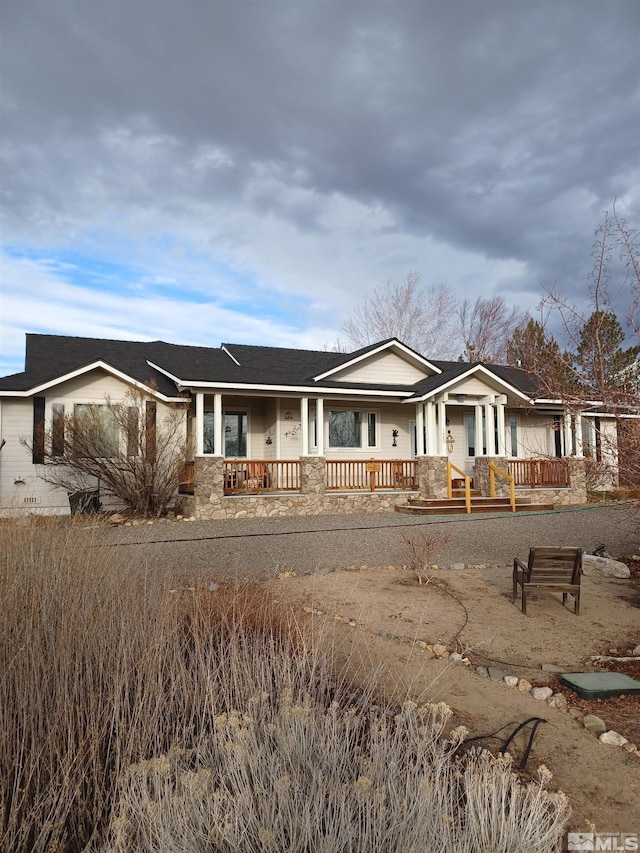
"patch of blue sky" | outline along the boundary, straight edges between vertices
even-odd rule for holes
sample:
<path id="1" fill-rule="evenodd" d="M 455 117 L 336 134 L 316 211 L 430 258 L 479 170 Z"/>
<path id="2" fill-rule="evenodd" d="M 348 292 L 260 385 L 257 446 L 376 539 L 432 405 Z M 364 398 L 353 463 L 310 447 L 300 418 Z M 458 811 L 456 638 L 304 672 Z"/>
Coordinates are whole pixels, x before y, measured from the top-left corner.
<path id="1" fill-rule="evenodd" d="M 5 246 L 5 254 L 17 260 L 27 260 L 39 266 L 60 280 L 84 290 L 122 297 L 157 297 L 177 303 L 200 305 L 214 304 L 232 313 L 253 317 L 295 330 L 303 330 L 313 298 L 271 287 L 251 269 L 230 263 L 210 253 L 193 251 L 169 237 L 155 237 L 144 245 L 138 244 L 134 263 L 104 258 L 103 253 L 67 248 L 38 248 L 16 244 Z M 114 254 L 122 257 L 124 245 L 119 245 Z"/>
<path id="2" fill-rule="evenodd" d="M 16 259 L 24 259 L 36 263 L 70 284 L 80 287 L 86 287 L 102 291 L 122 292 L 140 280 L 144 272 L 134 265 L 119 262 L 109 261 L 99 257 L 86 255 L 76 251 L 65 249 L 48 249 L 44 250 L 20 246 L 10 245 L 5 248 L 7 254 Z"/>

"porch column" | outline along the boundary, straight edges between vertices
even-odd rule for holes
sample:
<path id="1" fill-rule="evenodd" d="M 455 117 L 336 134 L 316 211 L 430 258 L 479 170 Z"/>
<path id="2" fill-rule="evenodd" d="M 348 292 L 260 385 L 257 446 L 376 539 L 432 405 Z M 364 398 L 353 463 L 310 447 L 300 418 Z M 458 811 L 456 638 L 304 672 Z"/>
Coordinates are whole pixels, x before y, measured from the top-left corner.
<path id="1" fill-rule="evenodd" d="M 571 455 L 573 450 L 572 433 L 572 418 L 570 413 L 566 413 L 564 416 L 564 456 L 566 457 Z"/>
<path id="2" fill-rule="evenodd" d="M 195 454 L 199 457 L 204 456 L 204 394 L 201 392 L 197 392 L 195 396 L 195 420 L 196 442 Z"/>
<path id="3" fill-rule="evenodd" d="M 425 451 L 426 455 L 435 456 L 438 450 L 436 420 L 436 407 L 432 400 L 425 403 L 426 413 L 426 444 Z"/>
<path id="4" fill-rule="evenodd" d="M 483 456 L 483 408 L 480 404 L 476 404 L 474 408 L 475 412 L 474 435 L 475 457 Z"/>
<path id="5" fill-rule="evenodd" d="M 484 409 L 486 429 L 486 455 L 492 458 L 495 454 L 494 423 L 494 408 L 492 403 L 489 399 L 484 405 Z"/>
<path id="6" fill-rule="evenodd" d="M 422 402 L 416 404 L 416 456 L 426 455 L 424 436 L 425 435 L 424 422 L 424 407 Z"/>
<path id="7" fill-rule="evenodd" d="M 301 451 L 301 455 L 305 457 L 309 455 L 309 402 L 308 397 L 301 397 L 301 440 L 302 446 Z"/>
<path id="8" fill-rule="evenodd" d="M 579 458 L 584 458 L 584 453 L 582 433 L 582 415 L 579 413 L 575 415 L 575 435 L 576 457 Z"/>
<path id="9" fill-rule="evenodd" d="M 324 413 L 323 398 L 317 398 L 316 403 L 316 425 L 317 447 L 317 454 L 320 458 L 324 456 Z"/>
<path id="10" fill-rule="evenodd" d="M 214 394 L 214 416 L 213 420 L 214 442 L 214 454 L 218 456 L 224 457 L 225 451 L 223 429 L 222 396 L 221 392 Z"/>
<path id="11" fill-rule="evenodd" d="M 505 404 L 504 397 L 499 397 L 496 402 L 497 428 L 498 443 L 497 452 L 498 457 L 503 457 L 507 456 L 506 449 L 506 441 Z"/>
<path id="12" fill-rule="evenodd" d="M 437 434 L 438 438 L 437 447 L 437 455 L 445 456 L 446 426 L 446 407 L 445 402 L 438 402 L 437 405 L 438 417 Z"/>

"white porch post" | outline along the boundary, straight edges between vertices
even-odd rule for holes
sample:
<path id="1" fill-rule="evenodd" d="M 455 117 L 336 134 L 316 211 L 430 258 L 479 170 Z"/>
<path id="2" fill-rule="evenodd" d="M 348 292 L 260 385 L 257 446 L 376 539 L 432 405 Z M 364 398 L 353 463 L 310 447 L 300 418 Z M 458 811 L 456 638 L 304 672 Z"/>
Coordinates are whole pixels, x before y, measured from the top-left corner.
<path id="1" fill-rule="evenodd" d="M 485 402 L 484 409 L 486 429 L 486 444 L 487 456 L 492 457 L 495 453 L 494 424 L 494 408 L 490 398 Z"/>
<path id="2" fill-rule="evenodd" d="M 422 402 L 416 404 L 416 456 L 420 456 L 425 455 L 424 436 L 425 431 L 424 428 L 424 408 Z"/>
<path id="3" fill-rule="evenodd" d="M 222 394 L 217 392 L 214 396 L 214 454 L 218 456 L 224 456 L 225 447 L 224 446 L 223 421 L 222 410 Z"/>
<path id="4" fill-rule="evenodd" d="M 579 413 L 575 415 L 575 435 L 576 453 L 576 457 L 580 458 L 584 458 L 584 453 L 582 431 L 582 415 Z"/>
<path id="5" fill-rule="evenodd" d="M 437 433 L 438 437 L 437 450 L 437 455 L 445 456 L 446 426 L 446 403 L 442 401 L 437 403 L 438 417 L 438 426 Z"/>
<path id="6" fill-rule="evenodd" d="M 308 397 L 301 397 L 301 443 L 302 441 L 301 455 L 305 457 L 309 455 L 309 402 Z"/>
<path id="7" fill-rule="evenodd" d="M 474 408 L 475 410 L 474 436 L 475 454 L 476 457 L 484 455 L 483 452 L 483 406 L 477 403 Z"/>
<path id="8" fill-rule="evenodd" d="M 570 413 L 566 413 L 564 417 L 564 456 L 570 456 L 573 450 L 572 433 L 572 418 Z"/>
<path id="9" fill-rule="evenodd" d="M 197 392 L 195 398 L 195 412 L 196 448 L 196 456 L 200 457 L 204 455 L 204 394 L 201 392 Z"/>
<path id="10" fill-rule="evenodd" d="M 436 407 L 433 401 L 429 401 L 425 404 L 426 408 L 426 444 L 425 451 L 426 455 L 435 455 L 438 451 L 436 424 Z"/>
<path id="11" fill-rule="evenodd" d="M 506 450 L 506 444 L 505 403 L 504 397 L 499 397 L 497 400 L 497 428 L 498 442 L 497 455 L 500 457 L 504 457 L 507 455 Z"/>
<path id="12" fill-rule="evenodd" d="M 317 446 L 317 453 L 320 457 L 324 456 L 324 415 L 323 398 L 317 398 L 316 403 L 316 424 Z"/>

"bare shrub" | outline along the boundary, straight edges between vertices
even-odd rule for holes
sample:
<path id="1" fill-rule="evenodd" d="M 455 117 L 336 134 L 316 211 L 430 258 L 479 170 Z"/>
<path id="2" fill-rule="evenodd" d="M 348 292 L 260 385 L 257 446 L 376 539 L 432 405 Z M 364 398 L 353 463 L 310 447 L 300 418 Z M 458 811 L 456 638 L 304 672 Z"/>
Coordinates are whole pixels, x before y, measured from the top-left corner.
<path id="1" fill-rule="evenodd" d="M 37 473 L 43 480 L 70 493 L 100 489 L 101 494 L 115 497 L 140 516 L 158 516 L 177 493 L 181 473 L 186 457 L 185 406 L 176 403 L 158 408 L 153 397 L 142 390 L 130 389 L 123 400 L 115 400 L 106 395 L 104 403 L 75 406 L 71 412 L 62 412 L 52 420 L 51 426 L 32 437 L 20 439 L 22 443 L 41 463 Z"/>
<path id="2" fill-rule="evenodd" d="M 420 586 L 432 571 L 434 556 L 451 540 L 448 534 L 427 529 L 414 533 L 408 533 L 405 529 L 399 532 L 400 539 L 408 555 L 408 565 L 416 574 Z"/>
<path id="3" fill-rule="evenodd" d="M 525 850 L 541 853 L 560 849 L 564 821 L 569 815 L 565 796 L 544 791 L 545 773 L 538 783 L 521 784 L 515 776 L 508 757 L 495 758 L 488 753 L 457 759 L 455 753 L 466 733 L 462 727 L 444 736 L 451 712 L 445 704 L 422 706 L 407 701 L 392 719 L 379 711 L 347 710 L 335 701 L 327 708 L 309 698 L 288 696 L 275 708 L 258 695 L 245 708 L 216 718 L 214 733 L 191 752 L 177 750 L 129 768 L 121 779 L 119 804 L 101 853 L 127 853 L 132 850 L 245 851 L 304 851 L 377 853 L 383 850 L 447 849 L 472 852 Z"/>
<path id="4" fill-rule="evenodd" d="M 0 524 L 0 672 L 0 849 L 16 853 L 83 850 L 91 837 L 99 839 L 112 805 L 116 782 L 130 765 L 164 753 L 172 747 L 191 748 L 212 729 L 214 717 L 233 708 L 245 706 L 251 696 L 264 692 L 274 697 L 284 690 L 298 691 L 301 685 L 318 697 L 328 694 L 330 676 L 320 653 L 301 636 L 294 620 L 262 590 L 210 589 L 204 582 L 191 590 L 171 591 L 149 576 L 143 567 L 122 561 L 115 549 L 100 547 L 100 533 L 42 522 L 25 528 L 8 521 Z"/>
<path id="5" fill-rule="evenodd" d="M 223 587 L 205 577 L 190 587 L 171 589 L 141 566 L 124 560 L 117 549 L 104 547 L 100 525 L 90 531 L 50 521 L 21 526 L 12 521 L 0 523 L 0 670 L 0 849 L 18 853 L 97 851 L 303 851 L 424 849 L 425 841 L 459 850 L 557 850 L 568 807 L 562 795 L 547 794 L 540 785 L 520 786 L 503 758 L 454 759 L 464 731 L 445 735 L 451 714 L 444 704 L 419 708 L 409 702 L 392 718 L 365 699 L 354 705 L 350 683 L 335 671 L 324 639 L 305 635 L 288 609 L 260 587 Z"/>

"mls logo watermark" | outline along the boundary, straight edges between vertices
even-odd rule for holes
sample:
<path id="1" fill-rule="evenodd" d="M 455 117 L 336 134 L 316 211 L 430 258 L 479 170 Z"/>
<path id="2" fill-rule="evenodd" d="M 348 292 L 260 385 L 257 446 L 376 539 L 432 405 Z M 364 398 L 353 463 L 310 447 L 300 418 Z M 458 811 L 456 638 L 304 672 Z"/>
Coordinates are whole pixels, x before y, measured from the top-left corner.
<path id="1" fill-rule="evenodd" d="M 640 850 L 640 843 L 638 835 L 634 833 L 594 833 L 569 833 L 567 841 L 568 842 L 567 851 L 636 851 Z"/>

